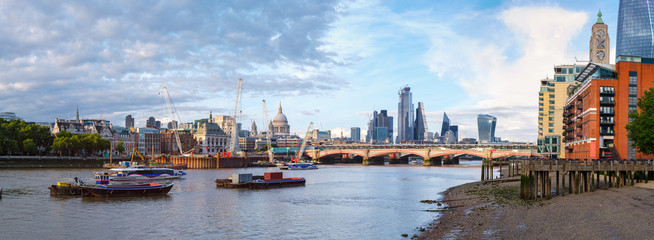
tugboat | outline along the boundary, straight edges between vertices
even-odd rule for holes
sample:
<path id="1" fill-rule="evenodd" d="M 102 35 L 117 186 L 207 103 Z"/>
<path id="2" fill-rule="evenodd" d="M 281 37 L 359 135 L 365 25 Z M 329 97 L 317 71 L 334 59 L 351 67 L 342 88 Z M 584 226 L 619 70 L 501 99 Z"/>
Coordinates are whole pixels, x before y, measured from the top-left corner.
<path id="1" fill-rule="evenodd" d="M 82 192 L 80 187 L 85 184 L 82 180 L 75 177 L 74 179 L 74 183 L 62 182 L 57 182 L 57 185 L 52 185 L 48 187 L 50 190 L 50 195 L 53 196 L 77 196 L 81 195 Z"/>

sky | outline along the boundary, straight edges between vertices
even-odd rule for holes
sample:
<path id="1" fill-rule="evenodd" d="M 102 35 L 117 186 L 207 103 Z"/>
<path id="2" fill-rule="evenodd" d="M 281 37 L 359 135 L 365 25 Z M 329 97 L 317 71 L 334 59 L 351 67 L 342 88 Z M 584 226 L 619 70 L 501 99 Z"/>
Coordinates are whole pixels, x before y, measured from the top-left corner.
<path id="1" fill-rule="evenodd" d="M 144 126 L 148 117 L 152 116 L 165 123 L 172 119 L 166 105 L 161 86 L 166 86 L 182 123 L 213 116 L 234 114 L 238 79 L 243 79 L 239 121 L 248 130 L 253 120 L 263 130 L 264 113 L 262 100 L 266 100 L 268 120 L 276 116 L 280 102 L 291 127 L 291 132 L 302 136 L 311 121 L 315 129 L 332 130 L 333 137 L 350 136 L 350 127 L 360 127 L 363 137 L 373 110 L 387 110 L 394 118 L 397 129 L 398 90 L 406 86 L 411 88 L 414 106 L 424 102 L 429 132 L 440 132 L 444 111 L 459 128 L 459 137 L 478 138 L 476 118 L 478 114 L 489 114 L 497 117 L 496 135 L 506 140 L 535 142 L 537 137 L 538 95 L 540 80 L 553 75 L 553 66 L 587 60 L 591 30 L 600 9 L 611 39 L 611 58 L 614 58 L 618 2 L 613 0 L 548 1 L 506 0 L 434 1 L 430 0 L 398 1 L 263 1 L 253 0 L 223 1 L 26 1 L 1 0 L 0 5 L 0 112 L 15 112 L 18 117 L 31 122 L 53 122 L 55 118 L 74 119 L 77 106 L 81 118 L 110 120 L 114 125 L 124 126 L 125 115 L 133 115 L 137 126 Z"/>

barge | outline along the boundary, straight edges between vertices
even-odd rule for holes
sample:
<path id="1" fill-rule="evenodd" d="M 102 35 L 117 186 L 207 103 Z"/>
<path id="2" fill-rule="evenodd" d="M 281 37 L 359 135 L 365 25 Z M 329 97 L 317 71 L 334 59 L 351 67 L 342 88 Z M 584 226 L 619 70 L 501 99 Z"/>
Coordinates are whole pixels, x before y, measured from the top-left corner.
<path id="1" fill-rule="evenodd" d="M 157 196 L 166 195 L 170 191 L 173 186 L 173 183 L 160 184 L 158 183 L 151 183 L 147 184 L 118 185 L 100 185 L 80 186 L 82 193 L 81 192 L 82 197 L 123 197 L 146 196 Z"/>
<path id="2" fill-rule="evenodd" d="M 215 180 L 217 188 L 238 188 L 259 189 L 276 188 L 283 187 L 304 186 L 307 181 L 303 178 L 283 178 L 283 172 L 267 172 L 262 176 L 253 176 L 249 173 L 245 174 L 233 174 L 232 178 L 222 179 L 217 179 Z"/>

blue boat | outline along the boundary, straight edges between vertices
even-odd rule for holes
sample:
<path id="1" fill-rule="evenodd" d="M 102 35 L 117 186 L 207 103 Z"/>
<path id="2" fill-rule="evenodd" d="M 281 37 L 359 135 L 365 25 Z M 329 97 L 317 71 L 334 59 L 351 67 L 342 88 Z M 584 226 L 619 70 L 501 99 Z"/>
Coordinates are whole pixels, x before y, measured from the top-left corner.
<path id="1" fill-rule="evenodd" d="M 152 182 L 154 183 L 144 184 L 122 185 L 107 185 L 103 184 L 95 185 L 84 186 L 80 186 L 81 190 L 81 195 L 84 197 L 122 197 L 145 196 L 155 196 L 166 195 L 171 189 L 174 183 L 168 183 L 162 184 Z"/>
<path id="2" fill-rule="evenodd" d="M 318 167 L 312 163 L 308 162 L 304 162 L 300 163 L 294 163 L 290 165 L 288 165 L 288 170 L 311 170 L 318 169 Z"/>

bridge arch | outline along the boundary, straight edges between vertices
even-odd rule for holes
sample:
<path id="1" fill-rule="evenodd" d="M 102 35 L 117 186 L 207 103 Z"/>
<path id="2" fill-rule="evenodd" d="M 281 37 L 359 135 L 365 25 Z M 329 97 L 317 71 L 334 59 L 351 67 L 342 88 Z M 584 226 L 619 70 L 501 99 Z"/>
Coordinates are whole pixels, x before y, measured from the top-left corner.
<path id="1" fill-rule="evenodd" d="M 426 155 L 424 151 L 416 151 L 416 149 L 385 149 L 383 150 L 373 151 L 372 150 L 369 156 L 370 158 L 384 156 L 394 154 L 401 154 L 416 155 L 425 158 Z"/>

